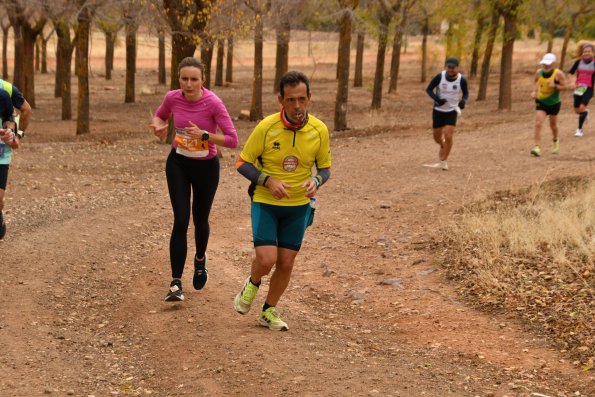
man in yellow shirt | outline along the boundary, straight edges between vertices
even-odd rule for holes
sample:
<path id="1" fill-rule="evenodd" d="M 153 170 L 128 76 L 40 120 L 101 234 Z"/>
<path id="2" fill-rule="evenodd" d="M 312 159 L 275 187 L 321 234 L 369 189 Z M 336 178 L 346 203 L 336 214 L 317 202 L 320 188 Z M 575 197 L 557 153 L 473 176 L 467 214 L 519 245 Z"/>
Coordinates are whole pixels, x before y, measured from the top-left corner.
<path id="1" fill-rule="evenodd" d="M 536 112 L 534 136 L 535 144 L 531 150 L 530 154 L 536 157 L 541 156 L 541 131 L 545 121 L 549 116 L 549 122 L 553 137 L 553 141 L 551 151 L 552 155 L 558 153 L 560 147 L 559 145 L 557 121 L 561 105 L 560 91 L 564 90 L 566 85 L 566 81 L 564 73 L 555 67 L 556 57 L 552 52 L 544 55 L 540 63 L 543 67 L 535 73 L 535 88 L 531 95 L 536 102 Z"/>
<path id="2" fill-rule="evenodd" d="M 275 267 L 271 277 L 268 293 L 259 320 L 260 324 L 272 330 L 288 330 L 288 325 L 280 318 L 276 306 L 289 283 L 295 259 L 301 247 L 306 228 L 311 224 L 314 210 L 311 203 L 318 190 L 330 177 L 331 158 L 328 128 L 323 122 L 308 113 L 311 97 L 309 80 L 302 72 L 290 71 L 281 78 L 278 100 L 282 107 L 281 111 L 267 117 L 256 126 L 244 146 L 237 164 L 238 171 L 250 181 L 251 213 L 255 258 L 252 264 L 251 273 L 234 300 L 234 308 L 241 314 L 248 313 L 263 278 Z M 311 174 L 314 167 L 317 171 L 316 175 Z"/>

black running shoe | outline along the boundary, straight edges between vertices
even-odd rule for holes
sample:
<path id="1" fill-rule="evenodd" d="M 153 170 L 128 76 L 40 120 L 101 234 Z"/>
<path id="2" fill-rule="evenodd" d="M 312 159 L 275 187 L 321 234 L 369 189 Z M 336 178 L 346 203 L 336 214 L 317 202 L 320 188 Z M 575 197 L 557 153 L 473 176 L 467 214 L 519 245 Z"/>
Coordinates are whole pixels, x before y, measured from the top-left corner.
<path id="1" fill-rule="evenodd" d="M 193 285 L 196 290 L 203 289 L 206 284 L 208 280 L 208 272 L 206 266 L 207 260 L 207 256 L 205 252 L 205 256 L 202 262 L 197 261 L 196 256 L 194 259 L 194 263 L 195 269 L 193 279 Z"/>
<path id="2" fill-rule="evenodd" d="M 184 300 L 184 296 L 182 288 L 181 281 L 179 280 L 173 280 L 170 285 L 169 291 L 168 292 L 165 298 L 165 301 L 182 301 Z"/>
<path id="3" fill-rule="evenodd" d="M 4 237 L 6 233 L 7 229 L 6 224 L 4 221 L 3 215 L 1 211 L 0 212 L 0 239 L 1 241 Z"/>

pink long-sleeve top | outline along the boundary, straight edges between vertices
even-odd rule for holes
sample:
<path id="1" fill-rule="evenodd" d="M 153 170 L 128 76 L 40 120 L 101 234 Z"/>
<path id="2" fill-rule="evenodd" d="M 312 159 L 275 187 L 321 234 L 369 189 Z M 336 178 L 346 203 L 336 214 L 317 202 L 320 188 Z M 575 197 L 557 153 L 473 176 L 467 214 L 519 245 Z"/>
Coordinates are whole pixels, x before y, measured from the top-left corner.
<path id="1" fill-rule="evenodd" d="M 183 128 L 192 126 L 188 121 L 191 121 L 203 130 L 207 131 L 211 134 L 217 133 L 217 126 L 221 130 L 225 139 L 224 147 L 231 148 L 237 147 L 238 143 L 238 138 L 236 129 L 226 108 L 221 99 L 211 91 L 202 86 L 202 95 L 197 101 L 191 102 L 186 99 L 183 94 L 181 89 L 169 91 L 165 96 L 163 101 L 156 111 L 155 116 L 165 121 L 172 115 L 175 128 Z M 209 154 L 199 160 L 206 160 L 217 156 L 217 145 L 209 142 Z M 172 147 L 176 148 L 175 139 Z"/>

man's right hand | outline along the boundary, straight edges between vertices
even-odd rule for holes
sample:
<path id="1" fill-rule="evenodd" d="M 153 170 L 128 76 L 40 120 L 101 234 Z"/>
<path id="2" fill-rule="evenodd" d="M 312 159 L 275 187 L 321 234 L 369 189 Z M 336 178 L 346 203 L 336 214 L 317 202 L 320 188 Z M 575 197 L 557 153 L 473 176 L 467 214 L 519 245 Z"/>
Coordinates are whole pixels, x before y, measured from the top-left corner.
<path id="1" fill-rule="evenodd" d="M 290 197 L 287 191 L 290 185 L 279 180 L 269 177 L 265 185 L 269 190 L 275 199 L 289 198 Z"/>

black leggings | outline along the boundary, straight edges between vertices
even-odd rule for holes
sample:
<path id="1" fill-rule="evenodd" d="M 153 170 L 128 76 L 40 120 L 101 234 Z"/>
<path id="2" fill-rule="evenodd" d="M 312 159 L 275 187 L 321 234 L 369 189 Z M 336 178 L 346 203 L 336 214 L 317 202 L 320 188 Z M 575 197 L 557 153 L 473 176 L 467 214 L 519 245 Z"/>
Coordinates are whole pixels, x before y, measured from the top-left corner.
<path id="1" fill-rule="evenodd" d="M 220 171 L 218 156 L 208 160 L 195 160 L 176 153 L 173 149 L 166 162 L 166 175 L 169 193 L 174 215 L 174 222 L 170 242 L 170 258 L 173 278 L 182 278 L 187 252 L 187 233 L 190 217 L 190 211 L 191 189 L 193 193 L 192 208 L 193 220 L 195 227 L 195 236 L 196 254 L 199 258 L 204 256 L 208 242 L 210 230 L 208 222 L 212 204 L 218 187 Z"/>

